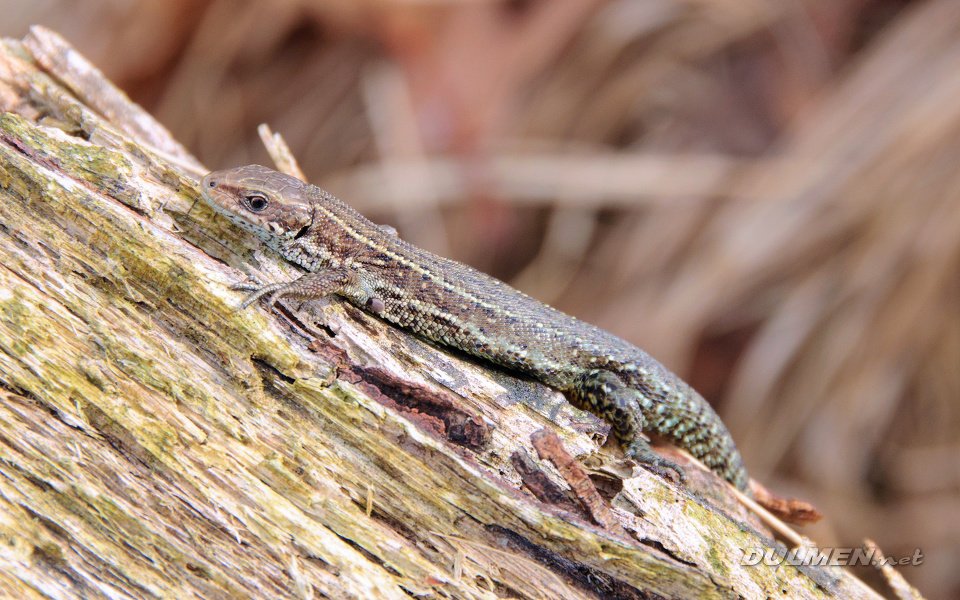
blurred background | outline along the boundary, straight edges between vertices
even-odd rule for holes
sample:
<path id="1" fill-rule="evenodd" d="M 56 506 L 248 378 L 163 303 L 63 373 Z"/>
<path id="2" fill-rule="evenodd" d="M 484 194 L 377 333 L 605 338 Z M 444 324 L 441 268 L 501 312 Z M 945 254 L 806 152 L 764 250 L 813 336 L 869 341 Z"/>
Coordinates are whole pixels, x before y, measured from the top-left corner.
<path id="1" fill-rule="evenodd" d="M 857 546 L 868 535 L 894 558 L 923 552 L 923 565 L 900 570 L 931 599 L 960 597 L 960 4 L 954 0 L 257 0 L 0 0 L 0 34 L 21 38 L 33 22 L 56 29 L 161 121 L 211 169 L 268 160 L 254 129 L 263 121 L 285 136 L 309 177 L 378 222 L 394 224 L 404 239 L 482 269 L 549 303 L 633 341 L 692 383 L 724 415 L 753 477 L 779 493 L 809 499 L 828 516 L 804 532 L 824 546 Z M 875 584 L 869 569 L 855 573 Z"/>

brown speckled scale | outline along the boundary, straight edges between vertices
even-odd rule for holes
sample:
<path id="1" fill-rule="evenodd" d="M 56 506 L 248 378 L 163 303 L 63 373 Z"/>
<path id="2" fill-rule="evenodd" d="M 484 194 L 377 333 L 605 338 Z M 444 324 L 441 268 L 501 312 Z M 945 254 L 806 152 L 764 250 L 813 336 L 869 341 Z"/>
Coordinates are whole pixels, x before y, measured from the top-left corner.
<path id="1" fill-rule="evenodd" d="M 643 430 L 657 433 L 700 459 L 705 465 L 743 491 L 749 480 L 730 434 L 718 416 L 697 392 L 643 351 L 612 334 L 556 310 L 479 271 L 406 243 L 390 231 L 374 224 L 324 190 L 261 166 L 254 165 L 207 174 L 200 184 L 206 201 L 221 214 L 254 234 L 287 259 L 311 271 L 293 282 L 260 286 L 245 284 L 236 288 L 252 291 L 242 308 L 267 295 L 271 303 L 280 297 L 320 298 L 334 293 L 416 334 L 533 377 L 562 392 L 573 405 L 592 411 L 610 424 L 629 455 L 657 473 L 674 470 L 682 478 L 683 470 L 654 453 L 640 434 Z"/>

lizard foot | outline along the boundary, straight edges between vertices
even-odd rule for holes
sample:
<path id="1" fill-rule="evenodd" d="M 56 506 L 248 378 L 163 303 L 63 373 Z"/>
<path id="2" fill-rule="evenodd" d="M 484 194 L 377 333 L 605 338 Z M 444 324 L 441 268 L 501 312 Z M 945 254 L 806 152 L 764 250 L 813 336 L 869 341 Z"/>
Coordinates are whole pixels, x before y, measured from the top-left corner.
<path id="1" fill-rule="evenodd" d="M 647 441 L 638 438 L 634 440 L 626 450 L 626 454 L 635 460 L 643 467 L 659 476 L 674 482 L 682 484 L 686 482 L 686 475 L 684 469 L 677 464 L 661 457 L 652 450 Z"/>
<path id="2" fill-rule="evenodd" d="M 266 285 L 261 284 L 253 279 L 236 283 L 229 286 L 229 289 L 236 291 L 244 291 L 251 292 L 240 305 L 238 312 L 243 310 L 261 298 L 268 295 L 267 310 L 271 310 L 277 299 L 283 295 L 289 284 L 285 283 L 278 283 Z"/>
<path id="3" fill-rule="evenodd" d="M 246 280 L 229 285 L 228 289 L 235 291 L 254 291 L 260 289 L 264 285 L 254 278 L 249 278 Z"/>
<path id="4" fill-rule="evenodd" d="M 353 272 L 343 269 L 331 269 L 315 272 L 308 272 L 294 281 L 264 285 L 260 285 L 254 281 L 246 281 L 232 285 L 231 289 L 251 292 L 240 306 L 239 311 L 244 309 L 265 296 L 268 310 L 272 308 L 278 299 L 285 297 L 308 299 L 320 299 L 333 294 L 342 294 L 376 314 L 384 311 L 386 307 L 384 301 L 373 292 L 371 286 L 367 285 Z"/>

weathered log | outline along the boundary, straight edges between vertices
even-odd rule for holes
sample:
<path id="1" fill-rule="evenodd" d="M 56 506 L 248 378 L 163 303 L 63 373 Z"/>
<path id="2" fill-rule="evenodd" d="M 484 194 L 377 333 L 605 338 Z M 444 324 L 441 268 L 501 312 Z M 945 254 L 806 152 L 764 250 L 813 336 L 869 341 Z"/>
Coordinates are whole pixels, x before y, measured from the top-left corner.
<path id="1" fill-rule="evenodd" d="M 412 596 L 459 598 L 766 598 L 877 597 L 854 578 L 820 568 L 742 566 L 744 550 L 773 547 L 769 534 L 731 500 L 714 476 L 691 469 L 691 488 L 678 488 L 623 461 L 616 447 L 599 451 L 592 433 L 605 430 L 599 421 L 571 408 L 549 389 L 427 344 L 341 302 L 284 304 L 273 315 L 255 307 L 238 313 L 239 295 L 226 289 L 256 257 L 267 278 L 293 278 L 297 272 L 276 257 L 253 252 L 252 240 L 197 200 L 196 175 L 202 166 L 52 33 L 36 27 L 24 42 L 5 40 L 0 48 L 0 350 L 0 589 L 10 598 L 408 598 Z M 590 467 L 620 527 L 593 525 L 557 469 L 535 458 L 530 436 L 545 426 L 560 433 L 564 448 Z"/>

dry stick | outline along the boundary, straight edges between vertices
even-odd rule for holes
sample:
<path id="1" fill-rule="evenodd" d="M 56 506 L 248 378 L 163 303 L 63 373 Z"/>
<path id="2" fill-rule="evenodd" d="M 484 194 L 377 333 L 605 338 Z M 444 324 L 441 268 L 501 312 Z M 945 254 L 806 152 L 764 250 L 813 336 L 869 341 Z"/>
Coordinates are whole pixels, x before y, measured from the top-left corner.
<path id="1" fill-rule="evenodd" d="M 743 505 L 744 505 L 758 516 L 762 521 L 796 547 L 803 546 L 809 546 L 811 542 L 808 538 L 797 533 L 786 524 L 752 499 L 731 485 L 730 488 Z"/>
<path id="2" fill-rule="evenodd" d="M 786 523 L 774 515 L 764 507 L 729 483 L 725 482 L 740 502 L 759 517 L 765 524 L 778 533 L 795 547 L 805 546 L 809 547 L 813 543 L 810 539 L 797 533 Z M 683 449 L 677 448 L 679 452 L 699 467 L 708 472 L 711 472 L 703 463 Z M 752 484 L 758 485 L 751 479 Z"/>
<path id="3" fill-rule="evenodd" d="M 868 538 L 864 540 L 863 547 L 865 550 L 874 552 L 877 559 L 873 564 L 882 574 L 888 584 L 894 592 L 899 600 L 924 600 L 924 598 L 918 590 L 907 582 L 904 577 L 889 564 L 886 562 L 884 554 L 874 541 Z"/>
<path id="4" fill-rule="evenodd" d="M 307 179 L 288 145 L 280 133 L 273 133 L 268 125 L 264 123 L 258 126 L 257 131 L 268 153 L 277 167 L 279 171 L 297 178 L 307 183 Z"/>

